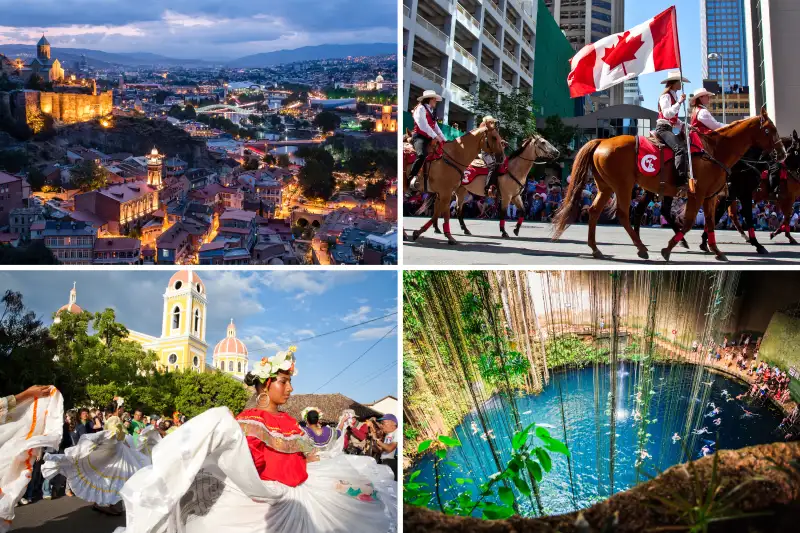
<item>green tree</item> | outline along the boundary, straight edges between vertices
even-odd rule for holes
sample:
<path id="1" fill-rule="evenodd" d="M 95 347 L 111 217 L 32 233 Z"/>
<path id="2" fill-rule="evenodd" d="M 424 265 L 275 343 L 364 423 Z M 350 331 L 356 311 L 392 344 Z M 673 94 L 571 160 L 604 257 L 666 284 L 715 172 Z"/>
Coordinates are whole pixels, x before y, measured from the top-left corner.
<path id="1" fill-rule="evenodd" d="M 263 162 L 267 164 L 272 166 L 276 165 L 277 161 L 274 155 L 270 154 L 271 153 L 266 153 L 262 159 Z"/>
<path id="2" fill-rule="evenodd" d="M 10 91 L 15 90 L 21 88 L 21 85 L 19 83 L 11 81 L 8 76 L 4 71 L 0 76 L 0 91 Z"/>
<path id="3" fill-rule="evenodd" d="M 532 109 L 532 98 L 530 94 L 515 88 L 508 94 L 500 90 L 499 86 L 493 83 L 480 82 L 478 93 L 470 95 L 467 106 L 480 118 L 489 114 L 499 121 L 501 136 L 513 147 L 519 146 L 524 139 L 536 133 L 536 119 Z"/>
<path id="4" fill-rule="evenodd" d="M 53 358 L 55 354 L 55 345 L 42 321 L 30 310 L 25 307 L 21 293 L 7 290 L 0 301 L 0 389 L 5 394 L 15 394 L 34 384 L 59 384 L 57 371 Z"/>
<path id="5" fill-rule="evenodd" d="M 157 104 L 162 105 L 164 104 L 165 100 L 167 97 L 172 95 L 172 93 L 168 91 L 164 90 L 161 90 L 157 91 L 154 98 Z"/>
<path id="6" fill-rule="evenodd" d="M 27 180 L 31 187 L 32 191 L 39 192 L 45 183 L 45 177 L 43 173 L 39 170 L 33 167 L 28 173 Z"/>
<path id="7" fill-rule="evenodd" d="M 570 145 L 577 136 L 579 129 L 573 126 L 569 126 L 564 123 L 560 116 L 556 115 L 552 115 L 545 118 L 545 126 L 538 132 L 543 136 L 560 151 L 562 159 L 571 157 L 572 152 Z"/>
<path id="8" fill-rule="evenodd" d="M 360 122 L 361 131 L 370 132 L 374 131 L 376 122 L 372 120 L 365 120 Z"/>
<path id="9" fill-rule="evenodd" d="M 54 265 L 59 263 L 50 250 L 45 245 L 43 240 L 35 240 L 28 246 L 21 248 L 15 248 L 11 246 L 0 246 L 0 265 Z"/>
<path id="10" fill-rule="evenodd" d="M 365 198 L 372 199 L 377 199 L 382 197 L 385 181 L 381 180 L 375 182 L 371 182 L 367 184 L 364 192 Z"/>
<path id="11" fill-rule="evenodd" d="M 273 127 L 276 127 L 282 124 L 282 121 L 280 116 L 276 114 L 271 116 L 270 122 Z"/>
<path id="12" fill-rule="evenodd" d="M 42 91 L 46 90 L 46 85 L 42 77 L 37 74 L 32 74 L 25 84 L 25 89 L 33 90 Z"/>
<path id="13" fill-rule="evenodd" d="M 184 119 L 189 119 L 193 120 L 196 119 L 197 115 L 195 108 L 192 104 L 187 104 L 184 110 L 184 111 L 183 115 Z"/>
<path id="14" fill-rule="evenodd" d="M 338 128 L 341 122 L 341 118 L 334 113 L 327 111 L 322 111 L 314 118 L 313 124 L 325 132 L 331 132 Z"/>
<path id="15" fill-rule="evenodd" d="M 257 170 L 259 167 L 259 163 L 257 158 L 248 158 L 242 168 L 245 170 L 250 171 Z"/>
<path id="16" fill-rule="evenodd" d="M 86 160 L 81 163 L 72 169 L 71 174 L 71 184 L 84 192 L 95 190 L 107 186 L 107 178 L 105 170 L 100 166 L 91 160 Z"/>
<path id="17" fill-rule="evenodd" d="M 304 195 L 311 198 L 320 198 L 324 200 L 330 199 L 334 188 L 334 179 L 332 173 L 332 168 L 326 165 L 318 159 L 307 159 L 299 174 L 299 183 Z"/>
<path id="18" fill-rule="evenodd" d="M 183 116 L 183 111 L 182 109 L 179 105 L 176 104 L 172 105 L 168 112 L 167 111 L 168 116 L 182 120 Z"/>
<path id="19" fill-rule="evenodd" d="M 240 382 L 221 372 L 203 373 L 189 371 L 171 374 L 175 382 L 175 407 L 182 413 L 190 417 L 196 416 L 212 407 L 226 406 L 235 414 L 243 410 L 248 398 L 249 394 Z"/>

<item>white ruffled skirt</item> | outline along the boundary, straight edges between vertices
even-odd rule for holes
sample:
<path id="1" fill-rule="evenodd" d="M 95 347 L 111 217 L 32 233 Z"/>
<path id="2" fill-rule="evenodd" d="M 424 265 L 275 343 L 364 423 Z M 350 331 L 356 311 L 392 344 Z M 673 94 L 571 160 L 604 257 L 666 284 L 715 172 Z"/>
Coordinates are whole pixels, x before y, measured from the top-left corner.
<path id="1" fill-rule="evenodd" d="M 77 445 L 66 449 L 64 454 L 45 454 L 45 462 L 41 468 L 43 477 L 50 479 L 60 473 L 66 477 L 73 493 L 83 500 L 101 505 L 113 505 L 121 500 L 120 491 L 126 482 L 139 470 L 150 464 L 150 457 L 134 448 L 132 439 L 128 436 L 122 441 L 117 440 L 109 430 L 100 432 L 82 435 Z"/>
<path id="2" fill-rule="evenodd" d="M 8 530 L 14 517 L 14 510 L 17 503 L 23 496 L 30 480 L 33 463 L 38 455 L 40 448 L 58 448 L 62 438 L 63 428 L 63 399 L 59 391 L 55 390 L 50 396 L 24 402 L 10 411 L 6 422 L 0 426 L 0 533 Z"/>
<path id="3" fill-rule="evenodd" d="M 277 482 L 261 480 L 254 466 L 244 434 L 228 409 L 223 407 L 210 410 L 183 425 L 154 448 L 152 465 L 136 473 L 121 490 L 127 513 L 127 528 L 116 533 L 154 533 L 158 532 L 215 533 L 222 531 L 233 533 L 382 533 L 396 530 L 397 510 L 397 493 L 392 471 L 370 458 L 333 453 L 323 454 L 321 461 L 308 464 L 308 479 L 298 487 L 290 487 Z"/>

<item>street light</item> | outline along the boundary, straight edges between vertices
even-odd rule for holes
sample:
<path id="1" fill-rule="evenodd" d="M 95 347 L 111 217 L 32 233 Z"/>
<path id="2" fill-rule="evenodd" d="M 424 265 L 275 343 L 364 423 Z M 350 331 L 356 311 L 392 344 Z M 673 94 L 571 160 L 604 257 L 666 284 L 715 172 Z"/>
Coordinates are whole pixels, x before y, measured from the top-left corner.
<path id="1" fill-rule="evenodd" d="M 723 114 L 723 123 L 727 123 L 726 118 L 725 93 L 724 86 L 725 88 L 724 77 L 724 58 L 722 53 L 710 53 L 707 58 L 713 60 L 720 59 L 721 75 L 722 98 Z"/>

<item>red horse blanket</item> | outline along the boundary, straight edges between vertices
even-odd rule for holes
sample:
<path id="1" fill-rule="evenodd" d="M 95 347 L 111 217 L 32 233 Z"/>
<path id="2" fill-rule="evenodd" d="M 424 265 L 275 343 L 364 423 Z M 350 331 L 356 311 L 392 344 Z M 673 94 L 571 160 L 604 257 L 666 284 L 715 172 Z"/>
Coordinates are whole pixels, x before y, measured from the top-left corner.
<path id="1" fill-rule="evenodd" d="M 638 150 L 636 158 L 638 169 L 641 173 L 647 176 L 654 176 L 658 175 L 663 164 L 668 162 L 674 159 L 674 155 L 673 150 L 665 146 L 663 149 L 663 161 L 661 158 L 661 149 L 657 146 L 647 137 L 639 136 Z M 702 142 L 699 136 L 696 132 L 692 131 L 690 134 L 692 154 L 704 152 Z"/>

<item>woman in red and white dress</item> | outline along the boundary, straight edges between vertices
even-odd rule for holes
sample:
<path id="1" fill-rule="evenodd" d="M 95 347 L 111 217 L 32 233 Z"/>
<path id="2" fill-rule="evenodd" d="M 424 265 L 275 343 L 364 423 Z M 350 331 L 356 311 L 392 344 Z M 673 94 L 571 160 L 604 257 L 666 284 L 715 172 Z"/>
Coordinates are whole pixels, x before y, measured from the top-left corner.
<path id="1" fill-rule="evenodd" d="M 295 419 L 278 408 L 290 398 L 294 371 L 294 349 L 290 349 L 269 359 L 264 358 L 244 380 L 257 391 L 246 409 L 234 418 L 226 407 L 213 408 L 190 420 L 164 439 L 153 451 L 153 465 L 136 473 L 121 490 L 127 512 L 127 533 L 161 532 L 165 530 L 198 533 L 267 531 L 271 533 L 307 533 L 326 532 L 369 533 L 395 531 L 397 507 L 395 484 L 391 470 L 370 458 L 343 454 L 344 432 L 340 444 L 327 451 L 319 452 Z"/>

